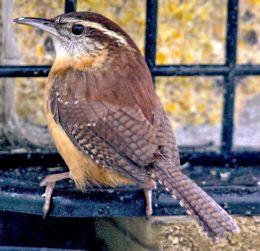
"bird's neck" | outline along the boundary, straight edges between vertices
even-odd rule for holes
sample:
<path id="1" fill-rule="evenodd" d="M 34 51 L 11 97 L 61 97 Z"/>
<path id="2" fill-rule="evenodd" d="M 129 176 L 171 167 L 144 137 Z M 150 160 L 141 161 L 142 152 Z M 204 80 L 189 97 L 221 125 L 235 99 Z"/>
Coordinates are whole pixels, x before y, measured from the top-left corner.
<path id="1" fill-rule="evenodd" d="M 67 71 L 65 70 L 72 68 L 76 70 L 83 71 L 90 71 L 97 70 L 103 67 L 106 62 L 107 62 L 109 57 L 107 56 L 109 55 L 108 50 L 105 49 L 96 54 L 83 55 L 77 56 L 73 56 L 65 55 L 61 56 L 57 54 L 51 70 L 52 73 Z"/>

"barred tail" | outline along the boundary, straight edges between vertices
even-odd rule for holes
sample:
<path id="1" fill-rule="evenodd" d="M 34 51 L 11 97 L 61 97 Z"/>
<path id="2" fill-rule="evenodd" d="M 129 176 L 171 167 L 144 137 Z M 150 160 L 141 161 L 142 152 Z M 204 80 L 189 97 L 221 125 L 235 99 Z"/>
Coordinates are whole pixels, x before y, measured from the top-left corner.
<path id="1" fill-rule="evenodd" d="M 239 228 L 236 223 L 227 212 L 223 209 L 208 195 L 198 186 L 178 169 L 174 167 L 170 160 L 164 160 L 160 159 L 154 163 L 154 174 L 159 181 L 178 201 L 181 206 L 186 209 L 188 214 L 192 216 L 203 228 L 210 238 L 217 240 L 226 236 L 228 232 L 235 233 L 239 233 Z"/>

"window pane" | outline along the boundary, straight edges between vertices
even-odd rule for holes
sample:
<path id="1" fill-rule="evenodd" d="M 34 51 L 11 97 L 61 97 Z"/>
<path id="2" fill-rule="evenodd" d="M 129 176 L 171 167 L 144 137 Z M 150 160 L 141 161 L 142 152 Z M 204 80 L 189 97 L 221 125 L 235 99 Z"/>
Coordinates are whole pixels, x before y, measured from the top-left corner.
<path id="1" fill-rule="evenodd" d="M 45 84 L 48 78 L 16 78 L 15 81 L 16 86 L 15 91 L 15 109 L 17 113 L 20 117 L 26 121 L 30 122 L 30 123 L 42 126 L 46 125 L 46 121 L 44 113 L 44 94 Z"/>
<path id="2" fill-rule="evenodd" d="M 240 13 L 239 24 L 238 49 L 238 62 L 243 64 L 250 63 L 260 63 L 260 25 L 259 27 L 260 19 L 260 1 L 256 0 L 244 0 L 240 2 Z"/>
<path id="3" fill-rule="evenodd" d="M 179 77 L 163 78 L 156 78 L 156 89 L 166 111 L 175 130 L 178 145 L 185 146 L 193 146 L 212 147 L 215 149 L 220 143 L 220 128 L 222 112 L 223 80 L 221 77 Z"/>
<path id="4" fill-rule="evenodd" d="M 184 1 L 174 0 L 159 0 L 157 51 L 157 64 L 193 64 L 198 63 L 219 64 L 224 63 L 225 31 L 226 27 L 226 0 L 213 1 L 205 0 Z"/>
<path id="5" fill-rule="evenodd" d="M 260 147 L 260 101 L 259 103 L 260 97 L 260 77 L 247 77 L 245 78 L 237 79 L 237 85 L 235 109 L 235 115 L 236 121 L 235 119 L 234 142 L 234 147 L 251 147 L 259 149 Z"/>

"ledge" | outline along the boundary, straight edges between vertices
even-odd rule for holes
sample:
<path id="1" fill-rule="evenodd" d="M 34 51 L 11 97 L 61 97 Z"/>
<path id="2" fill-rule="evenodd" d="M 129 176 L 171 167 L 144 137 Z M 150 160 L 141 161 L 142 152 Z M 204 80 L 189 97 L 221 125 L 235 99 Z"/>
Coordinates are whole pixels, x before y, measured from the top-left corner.
<path id="1" fill-rule="evenodd" d="M 56 186 L 53 198 L 53 207 L 49 216 L 62 217 L 101 217 L 122 216 L 126 217 L 137 216 L 144 216 L 145 206 L 144 196 L 142 191 L 136 187 L 122 187 L 117 189 L 95 188 L 89 188 L 85 194 L 76 190 L 73 183 L 68 181 L 62 181 Z M 259 173 L 259 167 L 246 167 L 236 168 L 189 166 L 183 171 L 187 174 L 197 183 L 202 186 L 212 197 L 228 211 L 232 214 L 241 215 L 260 215 L 260 198 Z M 19 167 L 19 168 L 0 170 L 0 211 L 16 212 L 29 214 L 42 215 L 43 198 L 41 196 L 45 189 L 39 187 L 40 180 L 46 175 L 50 173 L 58 173 L 67 170 L 61 167 L 54 168 L 34 167 Z M 153 203 L 154 215 L 158 216 L 179 215 L 186 214 L 177 202 L 165 191 L 160 187 L 153 194 Z"/>
<path id="2" fill-rule="evenodd" d="M 198 147 L 180 147 L 180 158 L 182 163 L 188 163 L 192 165 L 197 166 L 201 165 L 210 168 L 213 166 L 221 168 L 228 167 L 236 168 L 242 166 L 244 167 L 249 166 L 254 166 L 260 168 L 260 153 L 259 149 L 237 149 L 231 152 L 223 153 L 218 151 L 208 150 Z M 22 148 L 20 149 L 12 149 L 3 151 L 0 151 L 0 164 L 0 170 L 2 169 L 15 168 L 23 166 L 38 166 L 47 167 L 60 166 L 64 166 L 65 164 L 61 157 L 55 150 L 51 149 L 40 149 L 26 150 Z M 9 163 L 6 165 L 3 163 Z"/>

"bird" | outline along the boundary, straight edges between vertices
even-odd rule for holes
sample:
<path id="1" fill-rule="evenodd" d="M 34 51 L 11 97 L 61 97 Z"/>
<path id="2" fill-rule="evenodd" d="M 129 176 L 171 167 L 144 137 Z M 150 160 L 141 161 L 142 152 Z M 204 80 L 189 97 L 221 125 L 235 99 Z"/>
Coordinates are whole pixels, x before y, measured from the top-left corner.
<path id="1" fill-rule="evenodd" d="M 205 192 L 181 171 L 179 153 L 174 133 L 166 113 L 154 89 L 151 74 L 145 60 L 135 42 L 124 30 L 111 20 L 100 14 L 92 12 L 72 12 L 56 16 L 51 19 L 24 17 L 14 19 L 15 23 L 33 26 L 49 33 L 53 38 L 56 55 L 48 77 L 45 92 L 45 112 L 49 130 L 58 151 L 68 166 L 69 172 L 47 175 L 39 185 L 45 186 L 44 216 L 49 212 L 52 194 L 56 182 L 63 179 L 72 179 L 78 188 L 84 192 L 91 184 L 113 187 L 117 187 L 125 185 L 136 185 L 143 189 L 146 203 L 145 215 L 149 218 L 152 214 L 152 192 L 159 182 L 179 203 L 198 223 L 211 239 L 218 240 L 225 237 L 230 233 L 239 233 L 239 228 L 234 219 Z"/>

